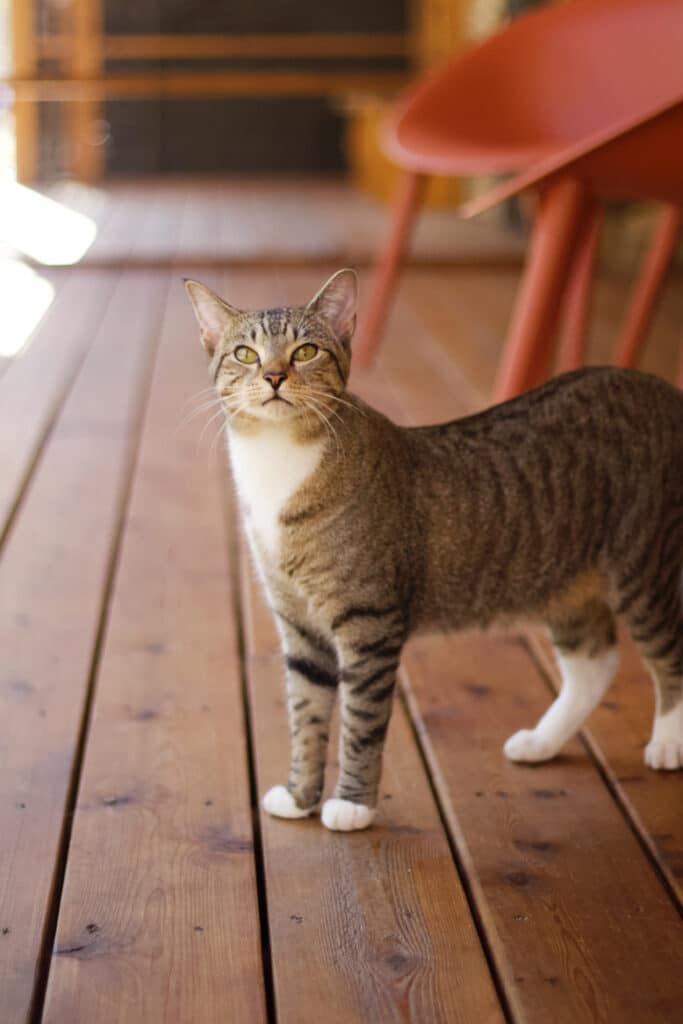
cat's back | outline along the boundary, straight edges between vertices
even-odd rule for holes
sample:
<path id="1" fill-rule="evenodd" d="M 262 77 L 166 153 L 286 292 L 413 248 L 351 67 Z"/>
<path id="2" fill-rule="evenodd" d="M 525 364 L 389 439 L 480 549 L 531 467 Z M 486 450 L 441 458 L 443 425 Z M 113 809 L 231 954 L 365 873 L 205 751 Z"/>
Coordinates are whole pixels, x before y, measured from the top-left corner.
<path id="1" fill-rule="evenodd" d="M 526 435 L 529 440 L 544 437 L 550 441 L 559 436 L 568 435 L 576 438 L 588 429 L 593 441 L 606 434 L 611 435 L 616 427 L 642 436 L 665 424 L 671 427 L 683 427 L 683 394 L 660 378 L 637 371 L 605 366 L 585 368 L 564 374 L 518 397 L 492 407 L 482 413 L 456 421 L 451 425 L 465 437 L 494 439 L 499 442 L 510 440 L 518 444 Z"/>
<path id="2" fill-rule="evenodd" d="M 671 516 L 679 518 L 683 507 L 683 395 L 664 381 L 644 374 L 611 368 L 589 368 L 560 376 L 537 389 L 471 417 L 415 431 L 416 486 L 420 514 L 430 541 L 427 576 L 430 581 L 425 607 L 434 615 L 437 593 L 448 595 L 444 605 L 459 612 L 449 621 L 487 623 L 502 613 L 513 615 L 544 606 L 553 594 L 563 592 L 582 573 L 632 556 L 623 553 L 655 548 Z M 458 596 L 461 591 L 469 596 L 466 609 Z"/>
<path id="3" fill-rule="evenodd" d="M 580 486 L 586 504 L 591 501 L 594 482 L 608 477 L 622 494 L 635 489 L 638 480 L 646 488 L 648 479 L 659 487 L 665 477 L 673 498 L 683 500 L 683 393 L 661 379 L 638 371 L 596 366 L 564 374 L 533 390 L 470 417 L 414 431 L 418 458 L 425 475 L 433 477 L 435 468 L 450 463 L 456 470 L 461 494 L 464 480 L 475 489 L 499 481 L 508 494 L 544 492 L 549 488 L 568 490 Z"/>

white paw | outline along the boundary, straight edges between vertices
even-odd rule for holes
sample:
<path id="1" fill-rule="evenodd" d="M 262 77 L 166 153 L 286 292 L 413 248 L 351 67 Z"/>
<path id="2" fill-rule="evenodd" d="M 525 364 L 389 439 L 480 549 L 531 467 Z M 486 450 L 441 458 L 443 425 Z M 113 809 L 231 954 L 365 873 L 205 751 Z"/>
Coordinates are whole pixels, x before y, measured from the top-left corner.
<path id="1" fill-rule="evenodd" d="M 670 739 L 659 741 L 653 740 L 645 747 L 644 758 L 645 764 L 654 770 L 675 770 L 683 767 L 683 740 Z"/>
<path id="2" fill-rule="evenodd" d="M 510 761 L 537 762 L 547 760 L 556 755 L 557 751 L 552 744 L 540 737 L 536 731 L 531 729 L 522 729 L 509 737 L 504 745 L 504 754 Z"/>
<path id="3" fill-rule="evenodd" d="M 275 785 L 263 796 L 262 805 L 265 811 L 273 816 L 290 819 L 308 817 L 316 808 L 302 809 L 297 805 L 292 795 L 284 785 Z"/>
<path id="4" fill-rule="evenodd" d="M 324 803 L 322 811 L 322 822 L 329 830 L 336 830 L 347 831 L 364 829 L 371 825 L 375 817 L 376 810 L 365 805 L 337 798 L 331 798 Z"/>

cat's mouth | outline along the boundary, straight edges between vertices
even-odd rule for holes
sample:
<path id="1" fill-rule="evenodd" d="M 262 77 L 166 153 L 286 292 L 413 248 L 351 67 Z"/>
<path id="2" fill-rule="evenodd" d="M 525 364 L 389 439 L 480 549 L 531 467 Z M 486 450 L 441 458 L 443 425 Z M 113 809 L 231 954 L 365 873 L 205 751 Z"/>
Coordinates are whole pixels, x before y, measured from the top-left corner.
<path id="1" fill-rule="evenodd" d="M 262 406 L 265 406 L 274 402 L 282 402 L 287 405 L 292 406 L 291 402 L 284 398 L 276 392 L 273 396 L 269 398 L 262 402 Z"/>

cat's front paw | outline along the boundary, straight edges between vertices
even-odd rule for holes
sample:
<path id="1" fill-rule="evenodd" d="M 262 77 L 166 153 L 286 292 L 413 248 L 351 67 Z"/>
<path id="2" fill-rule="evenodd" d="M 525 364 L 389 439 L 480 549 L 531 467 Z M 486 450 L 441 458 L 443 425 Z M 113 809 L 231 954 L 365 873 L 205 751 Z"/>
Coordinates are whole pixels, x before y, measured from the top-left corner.
<path id="1" fill-rule="evenodd" d="M 262 805 L 264 810 L 272 816 L 291 819 L 307 817 L 316 810 L 315 806 L 305 809 L 298 806 L 286 786 L 282 785 L 275 785 L 263 796 Z"/>
<path id="2" fill-rule="evenodd" d="M 517 762 L 540 762 L 552 758 L 557 752 L 554 746 L 538 735 L 537 731 L 532 729 L 522 729 L 509 737 L 504 745 L 504 754 L 509 760 Z"/>
<path id="3" fill-rule="evenodd" d="M 365 805 L 338 798 L 331 798 L 324 803 L 321 816 L 323 824 L 330 830 L 348 831 L 365 829 L 371 825 L 375 817 L 376 810 Z"/>
<path id="4" fill-rule="evenodd" d="M 683 768 L 683 740 L 671 739 L 657 741 L 652 739 L 645 748 L 644 757 L 645 764 L 649 767 L 656 770 L 674 770 Z"/>

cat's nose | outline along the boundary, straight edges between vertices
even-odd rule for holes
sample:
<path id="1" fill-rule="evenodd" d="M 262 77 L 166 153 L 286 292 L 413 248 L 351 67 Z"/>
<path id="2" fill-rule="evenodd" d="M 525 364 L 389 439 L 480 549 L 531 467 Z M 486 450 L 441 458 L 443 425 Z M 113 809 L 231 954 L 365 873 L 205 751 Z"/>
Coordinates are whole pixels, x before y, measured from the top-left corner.
<path id="1" fill-rule="evenodd" d="M 266 371 L 263 376 L 271 385 L 274 391 L 278 390 L 283 381 L 287 379 L 287 373 L 280 371 Z"/>

